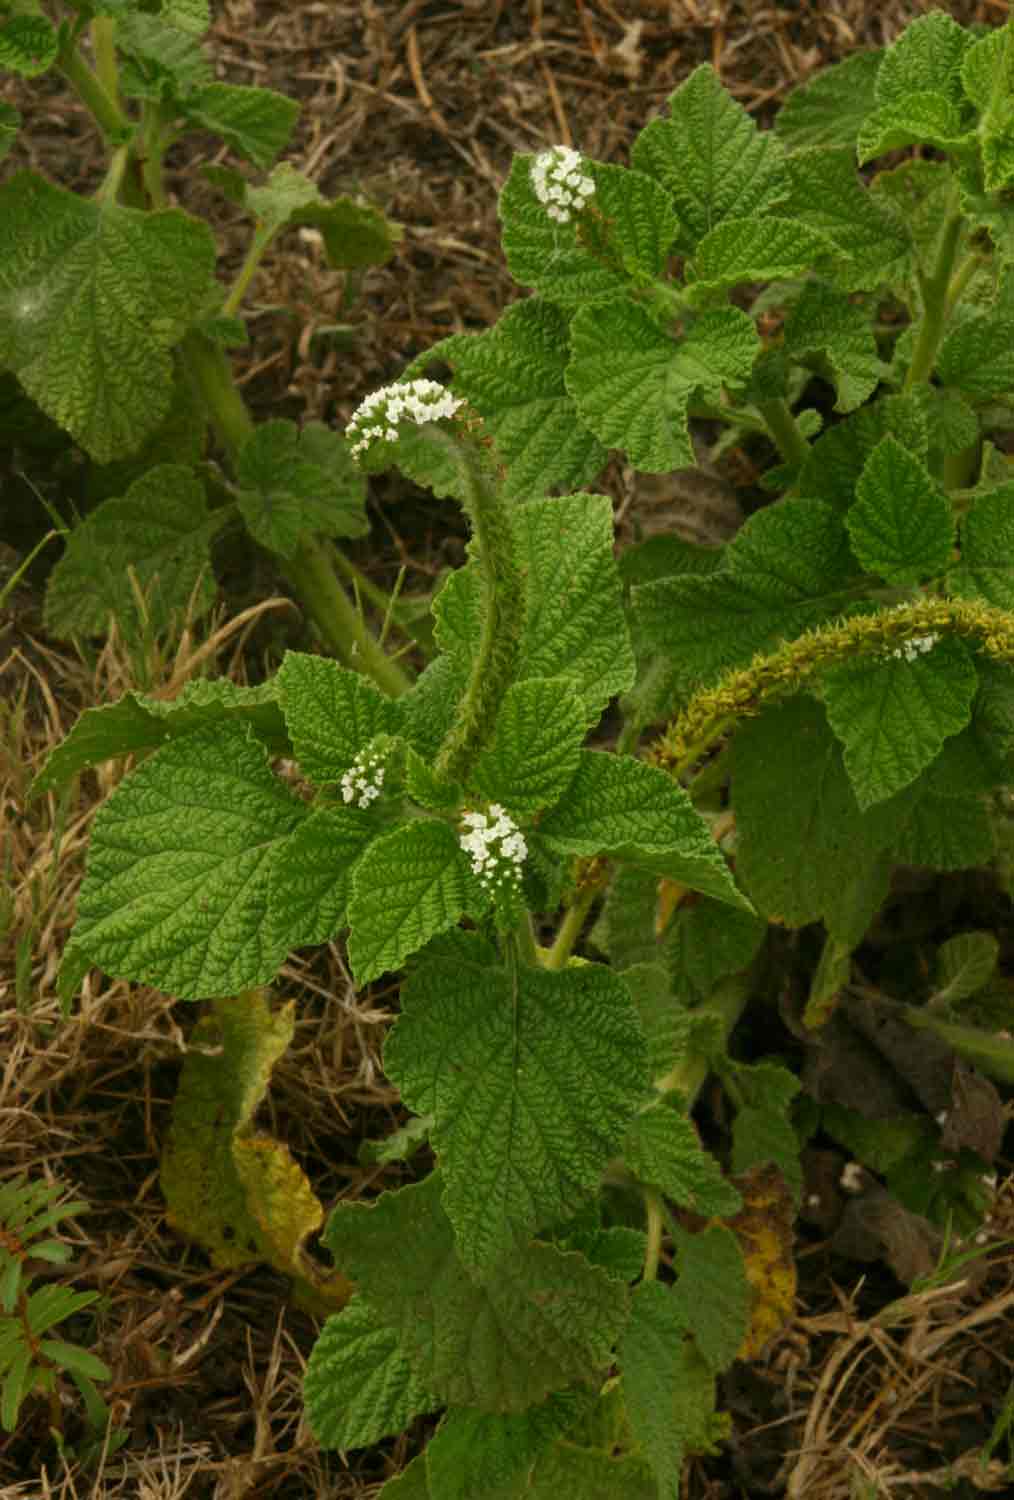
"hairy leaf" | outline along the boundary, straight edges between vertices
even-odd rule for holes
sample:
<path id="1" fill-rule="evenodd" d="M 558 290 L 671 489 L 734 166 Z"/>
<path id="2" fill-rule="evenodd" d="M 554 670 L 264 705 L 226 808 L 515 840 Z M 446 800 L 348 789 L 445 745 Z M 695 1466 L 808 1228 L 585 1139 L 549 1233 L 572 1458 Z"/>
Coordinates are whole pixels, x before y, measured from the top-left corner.
<path id="1" fill-rule="evenodd" d="M 315 532 L 330 536 L 354 537 L 364 535 L 370 527 L 364 509 L 366 481 L 350 457 L 346 442 L 322 423 L 310 423 L 300 432 L 292 422 L 276 419 L 259 424 L 240 450 L 235 470 L 240 492 L 236 501 L 251 533 L 264 547 L 290 559 L 303 538 Z"/>
<path id="2" fill-rule="evenodd" d="M 137 449 L 168 412 L 173 388 L 170 348 L 182 337 L 192 316 L 212 288 L 216 249 L 209 229 L 177 209 L 149 213 L 79 196 L 22 171 L 0 188 L 0 365 L 14 371 L 30 396 L 95 458 L 104 463 Z"/>
<path id="3" fill-rule="evenodd" d="M 263 169 L 270 167 L 282 149 L 287 145 L 299 113 L 299 105 L 295 100 L 266 88 L 213 82 L 205 84 L 186 94 L 181 102 L 183 113 L 190 122 L 218 135 L 239 154 Z"/>
<path id="4" fill-rule="evenodd" d="M 285 952 L 267 937 L 265 918 L 271 860 L 284 840 L 294 832 L 307 810 L 269 770 L 264 750 L 241 723 L 217 723 L 171 741 L 125 778 L 99 811 L 93 827 L 85 879 L 80 892 L 74 943 L 109 974 L 149 983 L 181 998 L 195 999 L 229 995 L 272 979 Z"/>
<path id="5" fill-rule="evenodd" d="M 848 412 L 860 406 L 874 391 L 884 370 L 878 351 L 869 313 L 856 305 L 844 294 L 816 281 L 806 283 L 801 296 L 787 319 L 784 331 L 784 350 L 791 356 L 798 359 L 816 352 L 824 354 L 832 371 L 837 391 L 836 411 Z"/>
<path id="6" fill-rule="evenodd" d="M 344 668 L 325 658 L 289 651 L 276 677 L 280 702 L 300 767 L 308 779 L 320 785 L 339 782 L 359 752 L 380 734 L 395 734 L 400 726 L 399 706 L 360 674 Z"/>
<path id="7" fill-rule="evenodd" d="M 747 907 L 705 822 L 696 811 L 684 789 L 666 772 L 629 757 L 582 750 L 576 774 L 558 803 L 540 822 L 540 833 L 551 845 L 570 855 L 607 854 L 651 869 L 734 906 Z"/>
<path id="8" fill-rule="evenodd" d="M 712 66 L 706 64 L 696 68 L 669 98 L 670 119 L 654 119 L 637 137 L 631 154 L 632 166 L 658 180 L 672 195 L 680 222 L 680 249 L 692 251 L 700 240 L 726 218 L 760 215 L 777 203 L 784 192 L 783 155 L 778 141 L 769 133 L 758 130 L 756 122 L 722 85 Z"/>
<path id="9" fill-rule="evenodd" d="M 470 1276 L 456 1255 L 452 1228 L 441 1205 L 441 1173 L 433 1172 L 424 1182 L 384 1195 L 372 1205 L 339 1205 L 328 1223 L 324 1238 L 336 1261 L 354 1280 L 381 1322 L 397 1331 L 400 1348 L 424 1386 L 450 1405 L 471 1405 L 482 1411 L 520 1412 L 569 1384 L 591 1382 L 608 1366 L 614 1342 L 627 1315 L 628 1289 L 578 1254 L 561 1252 L 546 1244 L 532 1243 L 500 1264 L 480 1282 Z"/>
<path id="10" fill-rule="evenodd" d="M 531 677 L 509 687 L 498 714 L 493 740 L 479 757 L 473 775 L 476 786 L 488 800 L 505 804 L 512 814 L 533 814 L 555 803 L 577 770 L 581 745 L 585 737 L 587 714 L 583 703 L 564 678 L 550 679 Z"/>
<path id="11" fill-rule="evenodd" d="M 513 976 L 500 969 L 436 960 L 416 967 L 402 989 L 402 1013 L 385 1046 L 385 1067 L 411 1109 L 436 1116 L 431 1136 L 445 1179 L 444 1203 L 464 1262 L 487 1270 L 518 1239 L 574 1210 L 596 1186 L 648 1084 L 644 1039 L 626 988 L 603 967 L 582 965 L 559 973 L 523 968 Z"/>
<path id="12" fill-rule="evenodd" d="M 882 49 L 871 49 L 856 53 L 833 65 L 823 69 L 787 95 L 774 119 L 774 133 L 791 150 L 815 147 L 854 146 L 861 124 L 875 106 L 875 81 L 884 54 Z"/>
<path id="13" fill-rule="evenodd" d="M 681 1235 L 677 1243 L 679 1274 L 672 1293 L 683 1324 L 693 1337 L 710 1370 L 718 1373 L 728 1368 L 736 1357 L 749 1327 L 753 1296 L 745 1271 L 743 1252 L 735 1235 L 727 1226 L 712 1224 L 697 1233 Z M 736 1192 L 736 1210 L 743 1208 L 742 1200 Z"/>
<path id="14" fill-rule="evenodd" d="M 519 1415 L 502 1415 L 465 1409 L 449 1412 L 425 1450 L 430 1491 L 444 1500 L 520 1500 L 529 1493 L 528 1477 L 538 1457 L 572 1426 L 586 1397 L 563 1392 Z"/>
<path id="15" fill-rule="evenodd" d="M 373 840 L 353 871 L 348 913 L 351 930 L 349 953 L 352 968 L 360 984 L 396 968 L 434 936 L 454 926 L 476 897 L 475 883 L 470 872 L 469 861 L 451 827 L 435 820 L 420 820 L 405 824 Z"/>
<path id="16" fill-rule="evenodd" d="M 429 1411 L 439 1404 L 422 1386 L 399 1350 L 396 1333 L 377 1319 L 367 1303 L 356 1294 L 341 1312 L 328 1318 L 312 1350 L 304 1379 L 303 1392 L 307 1419 L 321 1448 L 343 1450 L 369 1446 L 384 1438 L 399 1435 L 416 1416 Z"/>
<path id="17" fill-rule="evenodd" d="M 897 584 L 914 584 L 941 571 L 949 559 L 955 538 L 953 516 L 948 499 L 920 461 L 889 434 L 880 441 L 868 458 L 856 488 L 856 503 L 850 508 L 846 524 L 857 556 L 867 570 Z"/>
<path id="18" fill-rule="evenodd" d="M 637 1115 L 629 1127 L 623 1143 L 622 1154 L 629 1171 L 640 1181 L 659 1190 L 680 1207 L 708 1217 L 735 1214 L 742 1205 L 738 1191 L 724 1178 L 716 1160 L 702 1148 L 692 1120 L 662 1102 Z"/>

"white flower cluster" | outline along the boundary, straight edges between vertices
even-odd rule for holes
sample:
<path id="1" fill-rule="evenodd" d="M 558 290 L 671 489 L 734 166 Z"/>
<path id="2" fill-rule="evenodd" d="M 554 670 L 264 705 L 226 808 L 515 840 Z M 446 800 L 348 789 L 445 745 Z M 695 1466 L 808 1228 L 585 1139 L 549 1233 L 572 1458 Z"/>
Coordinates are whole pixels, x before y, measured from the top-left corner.
<path id="1" fill-rule="evenodd" d="M 491 804 L 488 815 L 480 812 L 466 812 L 461 819 L 469 831 L 459 836 L 460 847 L 471 857 L 473 872 L 485 886 L 501 885 L 506 878 L 513 883 L 517 882 L 528 851 L 526 841 L 515 823 L 499 804 Z"/>
<path id="2" fill-rule="evenodd" d="M 463 403 L 462 399 L 455 397 L 437 382 L 425 378 L 385 386 L 367 396 L 353 414 L 346 429 L 347 435 L 354 440 L 350 451 L 354 457 L 378 438 L 393 442 L 398 438 L 398 423 L 407 419 L 419 425 L 452 416 Z"/>
<path id="3" fill-rule="evenodd" d="M 930 634 L 913 638 L 903 642 L 891 652 L 892 657 L 912 662 L 916 660 L 920 654 L 924 654 L 932 650 L 938 640 L 938 635 Z"/>
<path id="4" fill-rule="evenodd" d="M 361 752 L 341 778 L 341 787 L 343 799 L 346 804 L 352 803 L 360 808 L 365 809 L 380 795 L 385 773 L 382 758 L 379 754 L 369 755 L 365 752 Z"/>
<path id="5" fill-rule="evenodd" d="M 573 211 L 580 211 L 595 191 L 595 184 L 592 178 L 584 173 L 581 154 L 570 147 L 559 145 L 543 151 L 536 156 L 531 168 L 531 180 L 536 197 L 545 207 L 550 218 L 560 223 L 569 223 Z"/>

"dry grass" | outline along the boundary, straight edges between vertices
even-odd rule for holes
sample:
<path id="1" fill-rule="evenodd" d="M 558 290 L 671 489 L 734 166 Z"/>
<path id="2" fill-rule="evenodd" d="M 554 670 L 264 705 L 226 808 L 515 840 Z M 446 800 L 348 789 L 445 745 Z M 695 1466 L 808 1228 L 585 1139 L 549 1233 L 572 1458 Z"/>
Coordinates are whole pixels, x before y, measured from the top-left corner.
<path id="1" fill-rule="evenodd" d="M 67 796 L 26 800 L 31 777 L 82 711 L 135 687 L 172 696 L 194 673 L 223 671 L 242 681 L 263 615 L 292 607 L 272 597 L 171 645 L 130 649 L 113 637 L 93 659 L 53 645 L 39 632 L 30 595 L 0 619 L 0 829 L 4 877 L 0 913 L 0 1175 L 43 1174 L 69 1184 L 92 1205 L 75 1230 L 74 1285 L 102 1291 L 95 1346 L 115 1371 L 107 1394 L 128 1442 L 87 1470 L 52 1456 L 42 1412 L 28 1409 L 18 1434 L 0 1437 L 1 1500 L 84 1500 L 85 1496 L 181 1500 L 370 1496 L 412 1453 L 411 1437 L 348 1459 L 320 1454 L 300 1418 L 300 1376 L 315 1330 L 287 1301 L 285 1284 L 266 1270 L 220 1273 L 168 1229 L 158 1183 L 158 1157 L 196 1009 L 144 988 L 90 974 L 72 1017 L 61 1016 L 54 984 L 71 925 L 92 816 L 123 770 L 104 766 L 81 777 Z M 495 197 L 514 153 L 557 140 L 578 144 L 596 158 L 624 160 L 633 135 L 697 63 L 711 60 L 744 106 L 765 119 L 790 87 L 857 47 L 888 42 L 930 0 L 781 0 L 528 0 L 371 0 L 337 3 L 223 0 L 212 38 L 224 77 L 298 95 L 304 111 L 291 158 L 327 191 L 366 190 L 406 231 L 394 262 L 365 276 L 350 307 L 346 280 L 326 267 L 312 238 L 282 238 L 253 286 L 251 345 L 239 364 L 244 391 L 256 413 L 342 421 L 364 394 L 445 333 L 489 324 L 515 294 L 500 254 Z M 937 1291 L 872 1309 L 859 1292 L 809 1308 L 757 1378 L 771 1399 L 737 1411 L 733 1473 L 709 1460 L 689 1466 L 685 1493 L 694 1500 L 761 1492 L 830 1500 L 862 1496 L 921 1497 L 955 1480 L 965 1491 L 1011 1492 L 997 1460 L 982 1470 L 976 1454 L 986 1435 L 975 1389 L 1011 1379 L 1012 1263 L 998 1250 L 990 1274 L 960 1308 Z M 378 1189 L 380 1176 L 357 1165 L 359 1140 L 387 1132 L 396 1116 L 379 1054 L 394 994 L 357 995 L 336 947 L 287 967 L 277 988 L 299 998 L 296 1038 L 273 1078 L 268 1123 L 291 1147 L 325 1203 Z M 375 491 L 376 527 L 359 560 L 368 568 L 409 567 L 428 581 L 454 545 L 443 508 L 389 486 Z M 91 187 L 103 171 L 98 141 L 75 102 L 46 79 L 12 163 L 35 165 L 69 186 Z M 212 214 L 228 266 L 238 265 L 245 229 L 193 174 L 195 163 L 225 155 L 199 140 L 169 166 L 179 201 Z M 968 1450 L 952 1464 L 931 1458 L 942 1431 L 950 1438 L 967 1407 Z M 1001 0 L 948 5 L 956 19 L 998 24 L 1007 12 Z M 772 1442 L 775 1455 L 761 1489 L 745 1488 L 762 1467 L 750 1457 Z M 65 1414 L 69 1441 L 80 1435 L 73 1401 Z"/>

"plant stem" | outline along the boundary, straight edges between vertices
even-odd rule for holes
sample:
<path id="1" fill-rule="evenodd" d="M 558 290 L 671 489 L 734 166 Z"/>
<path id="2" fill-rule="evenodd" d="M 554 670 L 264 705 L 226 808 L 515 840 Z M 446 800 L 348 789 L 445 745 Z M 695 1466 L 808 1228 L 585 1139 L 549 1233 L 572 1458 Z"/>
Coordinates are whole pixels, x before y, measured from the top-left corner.
<path id="1" fill-rule="evenodd" d="M 107 16 L 100 16 L 93 19 L 90 25 L 90 32 L 92 47 L 95 57 L 97 78 L 113 103 L 118 105 L 119 83 L 114 34 L 114 20 Z"/>
<path id="2" fill-rule="evenodd" d="M 663 1206 L 660 1195 L 655 1189 L 646 1188 L 642 1189 L 646 1218 L 646 1244 L 642 1276 L 644 1281 L 652 1281 L 656 1279 L 660 1261 L 664 1224 Z"/>
<path id="3" fill-rule="evenodd" d="M 564 916 L 554 941 L 544 962 L 547 969 L 558 970 L 565 967 L 579 936 L 591 906 L 606 884 L 607 870 L 605 862 L 601 861 L 585 872 L 572 901 Z"/>
<path id="4" fill-rule="evenodd" d="M 342 662 L 368 675 L 391 696 L 400 696 L 411 684 L 411 678 L 380 648 L 335 576 L 325 545 L 313 538 L 305 538 L 293 559 L 279 560 L 283 571 L 313 620 L 324 642 Z M 256 427 L 234 382 L 223 352 L 193 331 L 184 338 L 181 349 L 184 364 L 199 391 L 219 439 L 235 465 L 237 454 Z"/>
<path id="5" fill-rule="evenodd" d="M 752 988 L 749 974 L 736 974 L 717 985 L 708 1001 L 694 1010 L 694 1016 L 715 1015 L 721 1021 L 724 1039 L 729 1036 L 740 1017 L 750 997 Z M 709 1059 L 702 1054 L 694 1053 L 682 1059 L 665 1075 L 655 1082 L 655 1088 L 660 1093 L 678 1092 L 683 1099 L 688 1113 L 692 1110 L 698 1094 L 710 1070 Z"/>
<path id="6" fill-rule="evenodd" d="M 764 419 L 770 436 L 784 461 L 795 467 L 801 466 L 810 453 L 810 446 L 800 430 L 788 403 L 781 397 L 757 401 L 757 407 Z"/>
<path id="7" fill-rule="evenodd" d="M 131 131 L 131 122 L 116 101 L 107 91 L 100 80 L 87 64 L 76 46 L 70 45 L 61 51 L 57 59 L 57 66 L 69 82 L 108 140 L 114 141 Z"/>
<path id="8" fill-rule="evenodd" d="M 464 783 L 475 759 L 492 732 L 503 697 L 515 678 L 524 618 L 526 592 L 524 575 L 517 561 L 509 513 L 501 495 L 495 475 L 485 466 L 481 450 L 466 439 L 452 435 L 432 423 L 422 429 L 452 453 L 463 479 L 463 505 L 473 527 L 472 555 L 478 563 L 483 589 L 481 638 L 454 722 L 438 752 L 433 768 L 439 777 Z"/>
<path id="9" fill-rule="evenodd" d="M 116 148 L 112 155 L 104 180 L 96 195 L 99 201 L 105 204 L 112 204 L 116 202 L 124 176 L 129 158 L 129 148 L 124 145 Z"/>
<path id="10" fill-rule="evenodd" d="M 958 191 L 956 186 L 952 191 L 944 228 L 942 232 L 935 266 L 929 276 L 919 278 L 923 310 L 912 358 L 903 386 L 905 392 L 930 378 L 946 324 L 949 307 L 948 294 L 963 223 L 963 218 L 958 207 Z"/>
<path id="11" fill-rule="evenodd" d="M 254 232 L 242 264 L 222 307 L 223 314 L 230 317 L 236 315 L 241 305 L 247 290 L 274 235 L 259 228 Z"/>

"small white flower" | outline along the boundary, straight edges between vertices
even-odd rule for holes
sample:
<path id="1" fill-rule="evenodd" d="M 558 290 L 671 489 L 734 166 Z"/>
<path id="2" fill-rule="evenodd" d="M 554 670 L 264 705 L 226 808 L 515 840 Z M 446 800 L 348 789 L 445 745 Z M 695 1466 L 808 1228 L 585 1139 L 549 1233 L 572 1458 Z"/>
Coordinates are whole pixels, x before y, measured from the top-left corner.
<path id="1" fill-rule="evenodd" d="M 489 813 L 471 812 L 463 813 L 462 822 L 468 831 L 459 835 L 460 846 L 470 858 L 473 872 L 487 889 L 493 889 L 506 883 L 517 885 L 527 853 L 527 844 L 517 825 L 499 804 L 491 804 Z"/>
<path id="2" fill-rule="evenodd" d="M 912 662 L 916 660 L 919 655 L 929 652 L 937 643 L 939 637 L 934 633 L 905 640 L 891 652 L 892 657 Z"/>
<path id="3" fill-rule="evenodd" d="M 381 756 L 376 754 L 371 755 L 361 752 L 341 778 L 340 783 L 344 802 L 365 809 L 380 795 L 384 780 L 385 772 Z"/>
<path id="4" fill-rule="evenodd" d="M 537 155 L 531 166 L 531 181 L 536 196 L 546 209 L 548 216 L 558 223 L 568 223 L 575 211 L 579 212 L 596 190 L 594 180 L 586 174 L 580 153 L 570 147 L 559 145 L 543 151 Z"/>
<path id="5" fill-rule="evenodd" d="M 367 396 L 352 415 L 346 430 L 347 436 L 354 440 L 350 451 L 354 457 L 377 439 L 393 442 L 398 438 L 398 422 L 409 420 L 419 425 L 451 417 L 464 403 L 435 381 L 424 379 L 385 386 Z"/>
<path id="6" fill-rule="evenodd" d="M 843 1168 L 839 1179 L 841 1188 L 845 1191 L 851 1193 L 858 1193 L 863 1190 L 864 1182 L 864 1173 L 861 1164 L 857 1161 L 849 1161 Z"/>

